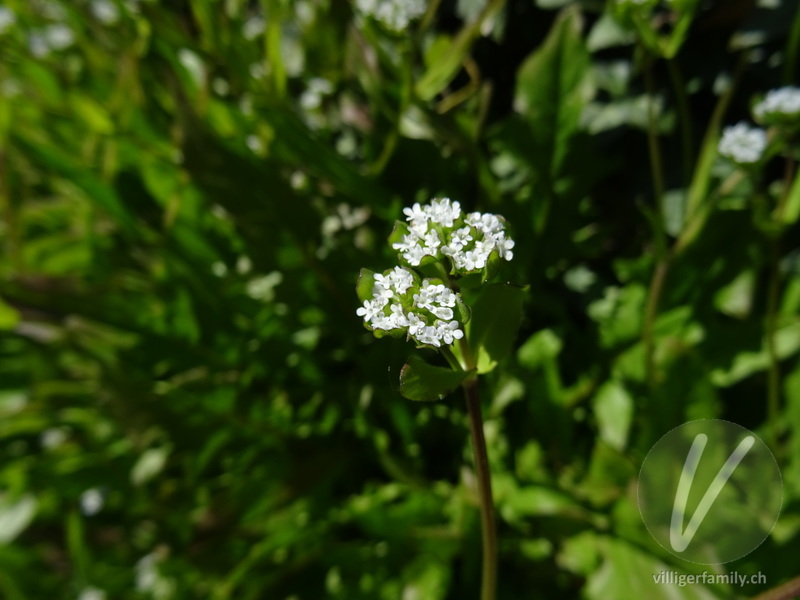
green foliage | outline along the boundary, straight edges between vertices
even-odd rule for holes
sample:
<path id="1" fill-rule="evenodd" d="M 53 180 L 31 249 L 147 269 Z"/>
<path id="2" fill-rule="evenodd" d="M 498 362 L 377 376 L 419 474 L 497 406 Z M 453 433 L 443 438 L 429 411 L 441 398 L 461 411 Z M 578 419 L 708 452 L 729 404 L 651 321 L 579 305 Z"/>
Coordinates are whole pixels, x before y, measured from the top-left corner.
<path id="1" fill-rule="evenodd" d="M 417 401 L 426 401 L 439 400 L 462 384 L 467 378 L 474 375 L 474 371 L 461 371 L 443 367 L 434 366 L 426 362 L 424 358 L 417 354 L 413 354 L 401 370 L 399 391 L 406 398 Z"/>
<path id="2" fill-rule="evenodd" d="M 655 585 L 652 575 L 666 569 L 689 575 L 704 569 L 667 554 L 647 533 L 636 506 L 636 476 L 647 451 L 669 429 L 694 418 L 723 418 L 743 424 L 770 442 L 784 476 L 784 511 L 774 532 L 756 552 L 721 569 L 764 573 L 770 587 L 796 574 L 800 541 L 800 191 L 796 124 L 766 123 L 770 150 L 755 168 L 742 169 L 719 156 L 716 145 L 725 126 L 752 119 L 752 106 L 771 89 L 797 82 L 800 15 L 796 2 L 650 2 L 537 0 L 431 2 L 425 15 L 397 34 L 358 14 L 357 2 L 262 0 L 5 0 L 0 11 L 0 597 L 12 600 L 73 599 L 94 587 L 113 600 L 152 598 L 320 599 L 475 598 L 480 584 L 480 532 L 463 400 L 455 393 L 438 402 L 408 402 L 402 393 L 433 401 L 474 375 L 421 362 L 406 339 L 375 340 L 354 312 L 371 291 L 371 276 L 397 261 L 386 239 L 403 207 L 446 195 L 471 210 L 504 215 L 515 243 L 513 258 L 457 281 L 467 305 L 457 311 L 477 360 L 500 531 L 499 598 L 736 598 L 756 595 L 764 585 Z"/>
<path id="3" fill-rule="evenodd" d="M 478 373 L 489 373 L 511 351 L 522 317 L 524 288 L 499 283 L 486 285 L 479 293 L 477 300 L 473 304 L 471 319 L 468 325 L 466 337 L 475 356 Z"/>

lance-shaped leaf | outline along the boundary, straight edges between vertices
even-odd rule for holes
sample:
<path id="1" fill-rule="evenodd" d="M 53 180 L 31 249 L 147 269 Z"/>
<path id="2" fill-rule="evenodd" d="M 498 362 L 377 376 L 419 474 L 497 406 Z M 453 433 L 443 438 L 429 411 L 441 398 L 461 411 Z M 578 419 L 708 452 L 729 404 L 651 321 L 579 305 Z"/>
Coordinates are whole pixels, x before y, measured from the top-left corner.
<path id="1" fill-rule="evenodd" d="M 401 370 L 400 379 L 400 393 L 406 398 L 417 401 L 433 401 L 441 399 L 456 388 L 469 377 L 474 375 L 476 371 L 458 371 L 448 368 L 435 366 L 428 363 L 418 354 L 413 354 Z"/>
<path id="2" fill-rule="evenodd" d="M 487 285 L 473 306 L 470 321 L 467 326 L 467 338 L 477 362 L 478 373 L 485 373 L 494 369 L 499 361 L 510 352 L 522 317 L 522 302 L 525 289 L 507 284 L 498 283 Z"/>
<path id="3" fill-rule="evenodd" d="M 590 73 L 590 57 L 581 33 L 582 23 L 579 11 L 568 8 L 561 14 L 544 43 L 525 61 L 519 70 L 514 102 L 515 108 L 524 118 L 529 128 L 528 133 L 532 138 L 534 155 L 530 157 L 541 170 L 544 177 L 554 181 L 561 175 L 568 153 L 571 140 L 578 130 L 582 110 L 594 92 Z"/>

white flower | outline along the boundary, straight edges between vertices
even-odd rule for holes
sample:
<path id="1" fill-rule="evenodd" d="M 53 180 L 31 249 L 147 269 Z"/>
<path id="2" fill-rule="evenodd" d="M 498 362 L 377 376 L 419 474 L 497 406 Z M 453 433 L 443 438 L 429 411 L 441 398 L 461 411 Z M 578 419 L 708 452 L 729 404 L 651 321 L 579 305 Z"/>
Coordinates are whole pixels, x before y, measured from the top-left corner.
<path id="1" fill-rule="evenodd" d="M 408 325 L 408 332 L 412 337 L 417 335 L 425 325 L 425 321 L 424 321 L 415 313 L 412 312 L 407 315 Z"/>
<path id="2" fill-rule="evenodd" d="M 494 251 L 502 258 L 510 261 L 513 257 L 514 241 L 506 236 L 504 220 L 493 214 L 475 212 L 463 215 L 459 201 L 454 202 L 447 198 L 433 200 L 429 205 L 422 206 L 417 202 L 410 208 L 403 209 L 410 231 L 392 245 L 411 266 L 419 266 L 424 256 L 432 256 L 438 260 L 448 257 L 456 271 L 467 272 L 483 269 Z"/>
<path id="3" fill-rule="evenodd" d="M 400 250 L 402 254 L 409 252 L 414 248 L 418 246 L 420 241 L 420 237 L 417 234 L 412 232 L 403 236 L 401 242 L 397 242 L 392 245 L 393 249 Z"/>
<path id="4" fill-rule="evenodd" d="M 104 498 L 102 492 L 96 488 L 92 488 L 83 492 L 80 498 L 81 511 L 84 515 L 89 516 L 95 515 L 101 511 L 104 505 Z"/>
<path id="5" fill-rule="evenodd" d="M 392 328 L 399 328 L 408 327 L 409 322 L 403 311 L 402 305 L 396 303 L 391 305 L 390 309 L 391 313 L 389 316 L 389 320 L 392 322 L 393 326 Z"/>
<path id="6" fill-rule="evenodd" d="M 389 330 L 397 328 L 394 320 L 387 316 L 382 312 L 373 316 L 371 321 L 371 325 L 373 329 L 384 330 Z"/>
<path id="7" fill-rule="evenodd" d="M 389 276 L 390 279 L 395 292 L 401 295 L 405 293 L 414 283 L 414 278 L 410 272 L 400 267 L 395 267 Z"/>
<path id="8" fill-rule="evenodd" d="M 795 117 L 800 116 L 800 88 L 791 86 L 789 86 L 769 91 L 764 99 L 755 106 L 753 110 L 756 118 L 760 121 L 773 116 L 782 117 Z"/>
<path id="9" fill-rule="evenodd" d="M 365 321 L 372 321 L 378 313 L 382 312 L 383 306 L 373 300 L 365 300 L 362 307 L 358 308 L 356 312 L 357 316 L 363 316 Z"/>
<path id="10" fill-rule="evenodd" d="M 428 219 L 428 213 L 422 209 L 419 203 L 415 203 L 411 208 L 404 208 L 403 212 L 407 217 L 407 219 L 413 223 L 427 223 Z"/>
<path id="11" fill-rule="evenodd" d="M 718 146 L 718 150 L 720 154 L 739 163 L 754 163 L 760 160 L 767 145 L 766 134 L 763 129 L 751 127 L 743 121 L 733 126 L 726 127 Z"/>
<path id="12" fill-rule="evenodd" d="M 430 218 L 432 222 L 443 225 L 445 227 L 452 227 L 455 220 L 461 217 L 460 202 L 451 202 L 449 198 L 434 199 L 428 207 Z"/>
<path id="13" fill-rule="evenodd" d="M 464 335 L 463 331 L 459 328 L 460 324 L 454 320 L 449 322 L 437 321 L 435 324 L 437 330 L 437 334 L 443 339 L 446 344 L 452 344 L 454 340 L 462 339 Z"/>
<path id="14" fill-rule="evenodd" d="M 415 338 L 421 343 L 431 345 L 437 347 L 441 347 L 441 337 L 435 327 L 431 326 L 426 326 L 420 330 Z"/>
<path id="15" fill-rule="evenodd" d="M 440 347 L 442 342 L 449 344 L 464 335 L 457 320 L 453 320 L 459 299 L 458 294 L 442 283 L 435 283 L 427 279 L 420 284 L 416 281 L 412 272 L 401 267 L 396 267 L 383 274 L 374 274 L 373 279 L 372 297 L 365 300 L 356 312 L 372 330 L 406 330 L 408 335 L 419 343 Z"/>
<path id="16" fill-rule="evenodd" d="M 441 245 L 441 241 L 438 234 L 435 230 L 430 230 L 424 237 L 424 239 L 426 250 L 431 250 L 433 255 L 435 255 L 436 249 Z"/>
<path id="17" fill-rule="evenodd" d="M 439 306 L 437 307 L 432 307 L 431 311 L 437 318 L 445 320 L 449 320 L 453 318 L 453 309 L 446 307 Z"/>

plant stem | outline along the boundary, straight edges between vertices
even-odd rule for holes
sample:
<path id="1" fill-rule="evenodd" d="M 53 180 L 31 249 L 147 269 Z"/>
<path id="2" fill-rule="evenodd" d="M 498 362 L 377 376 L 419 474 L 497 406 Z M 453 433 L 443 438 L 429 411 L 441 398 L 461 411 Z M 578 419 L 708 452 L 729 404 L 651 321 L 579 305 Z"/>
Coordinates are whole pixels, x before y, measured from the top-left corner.
<path id="1" fill-rule="evenodd" d="M 477 378 L 471 378 L 463 384 L 464 392 L 468 411 L 474 456 L 480 507 L 483 545 L 482 582 L 480 600 L 495 600 L 496 596 L 497 574 L 497 536 L 488 457 L 483 429 L 483 423 L 479 398 Z"/>
<path id="2" fill-rule="evenodd" d="M 797 64 L 797 52 L 800 47 L 800 5 L 798 5 L 787 42 L 783 77 L 785 85 L 791 85 L 794 81 L 796 64 Z"/>
<path id="3" fill-rule="evenodd" d="M 774 238 L 771 242 L 770 257 L 770 271 L 768 287 L 767 309 L 765 323 L 765 332 L 767 351 L 769 360 L 768 377 L 768 405 L 767 416 L 773 444 L 773 450 L 777 450 L 778 440 L 778 418 L 780 407 L 780 370 L 776 344 L 777 316 L 780 283 L 779 262 L 779 253 L 778 240 Z"/>
<path id="4" fill-rule="evenodd" d="M 791 600 L 800 596 L 800 577 L 797 577 L 777 587 L 767 591 L 755 597 L 753 600 Z"/>
<path id="5" fill-rule="evenodd" d="M 666 62 L 676 97 L 681 130 L 681 134 L 683 161 L 683 175 L 688 187 L 688 182 L 691 177 L 691 167 L 694 163 L 692 144 L 693 135 L 690 109 L 684 81 L 679 68 L 674 59 L 668 59 Z"/>
<path id="6" fill-rule="evenodd" d="M 669 262 L 666 258 L 662 258 L 656 265 L 650 284 L 648 294 L 643 327 L 643 342 L 645 354 L 646 379 L 649 385 L 653 386 L 655 382 L 654 334 L 654 328 L 655 322 L 658 312 L 659 304 L 667 274 L 669 270 Z"/>
<path id="7" fill-rule="evenodd" d="M 665 189 L 662 159 L 658 137 L 658 126 L 655 108 L 655 84 L 653 79 L 651 57 L 645 56 L 644 76 L 648 97 L 648 124 L 647 135 L 654 189 L 654 197 L 655 213 L 653 217 L 653 225 L 655 241 L 655 253 L 656 263 L 649 289 L 643 327 L 643 341 L 645 357 L 646 380 L 651 387 L 655 384 L 654 336 L 654 325 L 658 312 L 659 304 L 669 266 L 669 252 L 667 247 L 666 230 L 664 223 L 664 213 L 663 200 Z"/>
<path id="8" fill-rule="evenodd" d="M 780 290 L 780 234 L 783 223 L 783 210 L 794 178 L 795 166 L 791 140 L 787 144 L 789 154 L 786 163 L 783 189 L 774 213 L 774 229 L 770 243 L 770 270 L 768 286 L 767 308 L 765 322 L 765 332 L 767 352 L 769 360 L 768 377 L 768 418 L 774 449 L 778 447 L 779 430 L 778 421 L 780 409 L 780 368 L 776 340 Z"/>
<path id="9" fill-rule="evenodd" d="M 653 78 L 651 56 L 645 56 L 644 74 L 645 84 L 648 95 L 648 119 L 647 136 L 652 175 L 655 211 L 654 220 L 654 231 L 656 239 L 656 251 L 659 258 L 663 255 L 666 248 L 666 236 L 663 224 L 663 200 L 665 188 L 662 157 L 658 137 L 658 126 L 655 102 L 655 83 Z"/>

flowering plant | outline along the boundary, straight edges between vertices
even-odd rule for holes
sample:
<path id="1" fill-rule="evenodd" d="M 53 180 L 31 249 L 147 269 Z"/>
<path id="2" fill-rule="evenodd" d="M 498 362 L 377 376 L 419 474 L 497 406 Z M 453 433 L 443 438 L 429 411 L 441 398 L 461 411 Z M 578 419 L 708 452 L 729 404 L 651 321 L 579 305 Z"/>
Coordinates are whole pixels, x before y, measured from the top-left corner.
<path id="1" fill-rule="evenodd" d="M 355 311 L 377 338 L 387 335 L 405 337 L 423 349 L 433 349 L 447 360 L 450 368 L 432 365 L 415 353 L 401 371 L 400 392 L 410 400 L 438 400 L 461 384 L 464 390 L 469 415 L 481 509 L 484 551 L 483 555 L 482 600 L 494 600 L 496 584 L 496 531 L 487 453 L 483 432 L 476 375 L 490 371 L 511 347 L 521 317 L 523 288 L 488 281 L 497 274 L 500 263 L 512 259 L 514 242 L 508 234 L 505 219 L 493 214 L 475 212 L 464 214 L 459 203 L 443 197 L 423 206 L 418 203 L 403 210 L 407 220 L 397 222 L 388 242 L 398 253 L 399 265 L 380 274 L 362 268 L 356 288 L 362 306 Z"/>

